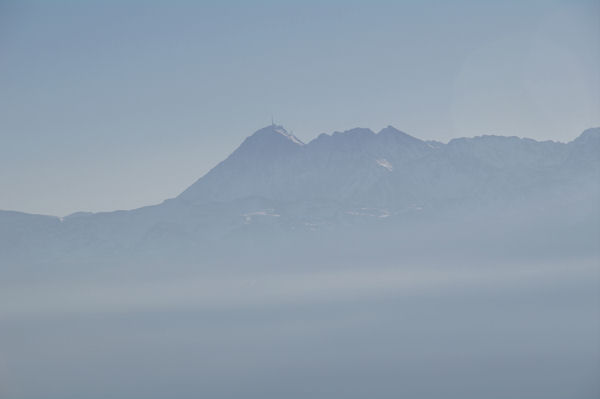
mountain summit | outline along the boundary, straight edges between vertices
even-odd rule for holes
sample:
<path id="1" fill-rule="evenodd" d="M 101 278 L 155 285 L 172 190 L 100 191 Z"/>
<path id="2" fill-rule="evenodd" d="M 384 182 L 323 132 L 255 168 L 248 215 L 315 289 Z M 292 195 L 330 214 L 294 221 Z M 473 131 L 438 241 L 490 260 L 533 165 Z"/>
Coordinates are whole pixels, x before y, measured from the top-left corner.
<path id="1" fill-rule="evenodd" d="M 280 126 L 276 125 L 270 125 L 257 131 L 245 139 L 239 147 L 225 160 L 219 164 L 181 194 L 178 198 L 183 200 L 196 202 L 232 200 L 236 198 L 269 194 L 271 190 L 268 186 L 274 186 L 282 183 L 277 180 L 277 176 L 282 177 L 288 172 L 284 170 L 290 167 L 290 162 L 301 150 L 304 146 L 303 142 Z"/>
<path id="2" fill-rule="evenodd" d="M 270 125 L 257 131 L 250 136 L 246 138 L 237 151 L 258 151 L 261 153 L 280 151 L 285 151 L 289 148 L 305 145 L 295 136 L 285 130 L 282 126 Z"/>

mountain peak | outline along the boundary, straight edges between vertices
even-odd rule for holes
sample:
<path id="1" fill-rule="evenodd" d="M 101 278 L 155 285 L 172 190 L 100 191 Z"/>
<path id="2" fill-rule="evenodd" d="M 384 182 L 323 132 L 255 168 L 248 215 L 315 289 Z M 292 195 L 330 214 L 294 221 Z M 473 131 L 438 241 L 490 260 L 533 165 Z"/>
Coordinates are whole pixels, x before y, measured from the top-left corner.
<path id="1" fill-rule="evenodd" d="M 390 125 L 388 125 L 388 126 L 377 133 L 380 137 L 392 137 L 408 139 L 416 140 L 420 141 L 420 140 L 402 131 L 401 131 Z"/>
<path id="2" fill-rule="evenodd" d="M 352 128 L 354 129 L 347 130 L 343 132 L 334 132 L 333 135 L 334 136 L 349 138 L 356 139 L 368 139 L 374 137 L 374 132 L 367 128 Z"/>
<path id="3" fill-rule="evenodd" d="M 595 128 L 591 128 L 587 129 L 580 134 L 574 141 L 574 142 L 581 143 L 592 143 L 600 141 L 600 127 L 593 127 Z"/>
<path id="4" fill-rule="evenodd" d="M 258 130 L 245 140 L 250 140 L 254 141 L 259 140 L 280 140 L 284 138 L 288 140 L 297 145 L 304 145 L 304 143 L 291 133 L 286 130 L 283 126 L 273 124 Z"/>
<path id="5" fill-rule="evenodd" d="M 388 125 L 388 126 L 379 131 L 378 134 L 385 134 L 383 135 L 392 134 L 401 134 L 405 135 L 407 134 L 397 129 L 391 125 Z"/>
<path id="6" fill-rule="evenodd" d="M 288 132 L 281 126 L 273 124 L 258 130 L 250 136 L 246 138 L 238 148 L 228 159 L 234 160 L 240 158 L 249 160 L 256 159 L 270 159 L 277 158 L 281 156 L 286 156 L 300 149 L 305 144 L 292 134 Z"/>

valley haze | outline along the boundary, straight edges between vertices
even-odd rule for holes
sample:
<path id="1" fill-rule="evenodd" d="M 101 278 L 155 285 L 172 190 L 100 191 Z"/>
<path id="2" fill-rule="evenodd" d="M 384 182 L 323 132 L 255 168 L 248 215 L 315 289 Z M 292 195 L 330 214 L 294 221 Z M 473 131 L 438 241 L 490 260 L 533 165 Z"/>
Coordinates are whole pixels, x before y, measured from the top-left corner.
<path id="1" fill-rule="evenodd" d="M 0 210 L 0 397 L 9 399 L 213 397 L 278 398 L 440 398 L 596 398 L 600 393 L 600 184 L 600 128 L 590 128 L 568 143 L 491 135 L 453 139 L 447 143 L 421 140 L 390 126 L 378 132 L 363 128 L 321 135 L 306 144 L 279 125 L 272 124 L 249 135 L 233 153 L 177 196 L 156 205 L 125 211 L 73 214 L 62 218 Z"/>

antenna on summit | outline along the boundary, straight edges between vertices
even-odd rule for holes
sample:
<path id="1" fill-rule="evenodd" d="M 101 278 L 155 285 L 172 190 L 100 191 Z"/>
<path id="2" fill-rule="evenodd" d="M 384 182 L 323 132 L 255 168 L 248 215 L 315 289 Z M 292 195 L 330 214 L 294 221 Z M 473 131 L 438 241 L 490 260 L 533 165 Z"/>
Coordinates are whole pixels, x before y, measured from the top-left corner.
<path id="1" fill-rule="evenodd" d="M 271 115 L 271 126 L 275 126 L 273 115 Z"/>

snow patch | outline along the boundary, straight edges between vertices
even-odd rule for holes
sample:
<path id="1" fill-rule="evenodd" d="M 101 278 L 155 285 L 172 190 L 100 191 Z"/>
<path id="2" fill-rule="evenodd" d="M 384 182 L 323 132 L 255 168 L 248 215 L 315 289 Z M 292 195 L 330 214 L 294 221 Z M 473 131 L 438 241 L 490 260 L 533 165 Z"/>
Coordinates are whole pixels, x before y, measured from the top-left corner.
<path id="1" fill-rule="evenodd" d="M 274 129 L 275 132 L 284 136 L 289 139 L 296 144 L 300 145 L 304 145 L 303 141 L 302 143 L 297 137 L 296 138 L 293 134 L 289 133 L 284 129 L 280 127 Z"/>
<path id="2" fill-rule="evenodd" d="M 376 161 L 378 165 L 386 169 L 391 172 L 392 170 L 393 172 L 393 167 L 391 163 L 384 158 L 380 158 L 382 159 L 377 159 Z"/>
<path id="3" fill-rule="evenodd" d="M 360 208 L 355 210 L 345 212 L 346 214 L 354 216 L 363 216 L 381 218 L 386 218 L 392 215 L 387 209 L 371 208 Z"/>
<path id="4" fill-rule="evenodd" d="M 266 210 L 262 210 L 254 212 L 243 214 L 244 219 L 246 224 L 250 223 L 252 221 L 253 217 L 280 217 L 280 215 L 275 213 L 274 214 L 274 209 L 264 209 Z"/>

